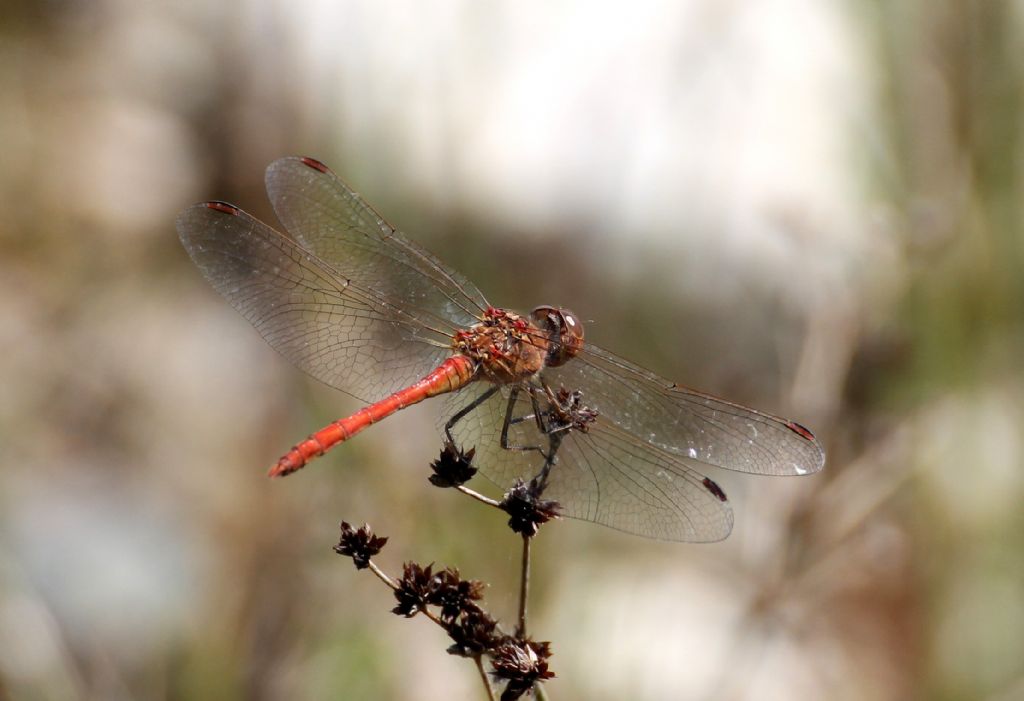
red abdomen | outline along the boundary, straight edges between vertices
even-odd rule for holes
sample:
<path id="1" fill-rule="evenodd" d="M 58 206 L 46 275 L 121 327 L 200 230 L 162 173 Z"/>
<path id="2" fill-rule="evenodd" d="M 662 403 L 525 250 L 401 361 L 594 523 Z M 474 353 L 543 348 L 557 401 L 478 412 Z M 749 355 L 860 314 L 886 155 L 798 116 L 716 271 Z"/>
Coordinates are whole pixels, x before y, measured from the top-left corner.
<path id="1" fill-rule="evenodd" d="M 268 474 L 272 477 L 281 477 L 301 469 L 311 460 L 321 455 L 334 446 L 346 440 L 370 425 L 387 417 L 399 410 L 433 396 L 459 389 L 473 379 L 475 367 L 467 356 L 457 355 L 446 360 L 437 368 L 418 382 L 358 411 L 352 415 L 338 420 L 312 434 L 306 439 L 295 446 L 270 469 Z"/>

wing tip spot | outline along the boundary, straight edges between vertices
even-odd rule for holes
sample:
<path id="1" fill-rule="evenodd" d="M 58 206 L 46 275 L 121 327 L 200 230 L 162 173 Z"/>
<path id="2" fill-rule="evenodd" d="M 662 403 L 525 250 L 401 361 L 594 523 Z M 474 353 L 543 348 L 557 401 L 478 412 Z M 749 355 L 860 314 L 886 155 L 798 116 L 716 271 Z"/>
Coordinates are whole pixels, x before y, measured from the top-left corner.
<path id="1" fill-rule="evenodd" d="M 236 216 L 241 215 L 241 211 L 238 207 L 223 201 L 216 200 L 203 203 L 206 208 L 225 214 Z"/>
<path id="2" fill-rule="evenodd" d="M 813 442 L 817 441 L 814 435 L 809 429 L 794 421 L 787 421 L 785 425 L 792 431 L 806 440 Z"/>
<path id="3" fill-rule="evenodd" d="M 727 502 L 727 496 L 720 486 L 708 477 L 704 477 L 702 481 L 703 486 L 714 496 L 722 502 Z"/>
<path id="4" fill-rule="evenodd" d="M 306 166 L 325 174 L 327 174 L 331 172 L 327 166 L 318 160 L 311 157 L 302 156 L 299 160 Z"/>

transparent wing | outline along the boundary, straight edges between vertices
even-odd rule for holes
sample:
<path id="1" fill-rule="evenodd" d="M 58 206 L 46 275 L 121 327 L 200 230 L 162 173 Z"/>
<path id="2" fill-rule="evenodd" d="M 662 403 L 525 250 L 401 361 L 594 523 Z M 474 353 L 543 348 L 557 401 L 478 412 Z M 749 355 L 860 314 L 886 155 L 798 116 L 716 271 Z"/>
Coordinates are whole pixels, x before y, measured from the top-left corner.
<path id="1" fill-rule="evenodd" d="M 268 167 L 265 178 L 268 194 L 277 216 L 292 237 L 355 284 L 384 294 L 401 305 L 432 313 L 458 327 L 466 327 L 479 320 L 480 313 L 488 306 L 485 298 L 474 285 L 392 227 L 327 167 L 312 158 L 289 157 L 277 160 Z"/>
<path id="2" fill-rule="evenodd" d="M 194 205 L 181 213 L 176 224 L 182 243 L 207 280 L 261 333 L 268 343 L 304 371 L 323 382 L 369 403 L 423 377 L 450 355 L 450 341 L 454 326 L 437 315 L 402 306 L 383 290 L 366 289 L 290 238 L 230 204 L 212 202 Z"/>
<path id="3" fill-rule="evenodd" d="M 560 445 L 544 497 L 559 501 L 563 515 L 600 524 L 636 535 L 673 541 L 706 542 L 724 539 L 732 529 L 733 513 L 719 488 L 694 470 L 687 459 L 664 452 L 638 440 L 599 416 L 586 433 L 571 431 Z M 504 450 L 499 442 L 505 415 L 509 408 L 509 389 L 505 387 L 466 416 L 452 428 L 459 446 L 477 448 L 473 463 L 498 486 L 506 489 L 517 479 L 529 480 L 542 467 L 542 457 L 535 451 Z M 546 438 L 531 419 L 510 426 L 509 443 L 520 446 L 546 445 Z M 488 388 L 480 385 L 447 397 L 445 416 L 451 416 Z M 525 417 L 533 411 L 528 397 L 521 391 L 512 409 L 514 417 Z"/>
<path id="4" fill-rule="evenodd" d="M 584 404 L 597 411 L 608 422 L 661 450 L 686 458 L 732 470 L 763 475 L 801 475 L 819 471 L 824 465 L 824 449 L 810 431 L 798 424 L 677 385 L 589 343 L 578 356 L 561 367 L 544 369 L 542 375 L 550 386 L 582 391 Z"/>

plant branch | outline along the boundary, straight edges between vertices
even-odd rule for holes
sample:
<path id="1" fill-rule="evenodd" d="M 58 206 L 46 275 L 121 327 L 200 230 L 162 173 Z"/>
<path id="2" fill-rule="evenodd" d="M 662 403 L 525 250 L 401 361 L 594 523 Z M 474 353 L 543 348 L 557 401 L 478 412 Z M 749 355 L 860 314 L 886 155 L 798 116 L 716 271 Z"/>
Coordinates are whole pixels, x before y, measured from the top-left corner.
<path id="1" fill-rule="evenodd" d="M 527 620 L 527 604 L 529 587 L 531 536 L 523 535 L 522 565 L 521 570 L 519 611 L 519 619 L 517 631 L 517 637 L 522 638 L 526 638 Z"/>
<path id="2" fill-rule="evenodd" d="M 471 489 L 462 485 L 455 487 L 461 492 L 481 502 L 493 507 L 501 508 L 501 502 L 490 498 Z"/>
<path id="3" fill-rule="evenodd" d="M 494 694 L 494 690 L 489 677 L 483 665 L 483 656 L 479 654 L 473 657 L 488 695 L 489 701 L 495 701 L 496 699 Z"/>

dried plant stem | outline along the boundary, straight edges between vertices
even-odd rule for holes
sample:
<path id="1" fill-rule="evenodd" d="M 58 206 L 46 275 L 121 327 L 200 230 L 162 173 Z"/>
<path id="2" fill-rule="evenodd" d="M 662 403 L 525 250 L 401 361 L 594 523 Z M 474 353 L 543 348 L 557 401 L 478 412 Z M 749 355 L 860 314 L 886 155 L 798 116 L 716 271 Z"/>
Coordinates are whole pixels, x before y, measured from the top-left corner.
<path id="1" fill-rule="evenodd" d="M 527 626 L 527 605 L 529 585 L 530 565 L 530 548 L 532 537 L 523 534 L 523 546 L 520 588 L 519 619 L 517 631 L 517 637 L 522 638 L 526 638 Z"/>
<path id="2" fill-rule="evenodd" d="M 495 701 L 496 698 L 494 694 L 494 690 L 489 677 L 484 667 L 482 655 L 477 655 L 473 657 L 488 695 L 489 701 Z"/>
<path id="3" fill-rule="evenodd" d="M 461 492 L 490 506 L 500 508 L 501 506 L 501 502 L 490 498 L 471 489 L 462 485 L 455 487 Z"/>
<path id="4" fill-rule="evenodd" d="M 380 579 L 392 589 L 397 589 L 398 584 L 384 572 L 371 560 L 367 563 L 370 570 Z"/>
<path id="5" fill-rule="evenodd" d="M 473 657 L 476 666 L 487 693 L 489 701 L 496 701 L 494 689 L 488 676 L 483 664 L 483 656 L 479 654 Z M 370 559 L 367 564 L 369 568 L 376 576 L 393 590 L 398 589 L 398 583 L 389 576 L 382 570 Z M 438 616 L 427 609 L 423 608 L 419 611 L 443 629 L 448 629 Z M 539 685 L 537 689 L 539 692 Z"/>
<path id="6" fill-rule="evenodd" d="M 539 524 L 549 519 L 554 510 L 554 502 L 545 502 L 538 508 L 535 497 L 529 494 L 521 499 L 521 504 L 533 508 L 530 512 L 507 506 L 509 496 L 500 504 L 460 486 L 461 491 L 512 515 L 511 525 L 523 538 L 517 633 L 514 637 L 503 633 L 495 620 L 473 601 L 481 598 L 482 582 L 462 579 L 456 569 L 447 568 L 442 572 L 432 573 L 432 565 L 425 568 L 413 562 L 405 563 L 401 579 L 392 578 L 371 559 L 378 554 L 388 539 L 373 534 L 368 525 L 355 529 L 343 520 L 341 539 L 334 549 L 337 553 L 351 558 L 358 569 L 368 569 L 394 592 L 399 604 L 392 612 L 409 617 L 421 613 L 447 632 L 456 642 L 448 652 L 473 659 L 490 701 L 496 701 L 495 690 L 484 664 L 485 654 L 493 665 L 493 674 L 507 683 L 502 697 L 517 698 L 532 691 L 536 699 L 546 701 L 547 696 L 538 684 L 554 676 L 547 666 L 551 644 L 533 642 L 527 636 L 527 620 L 530 568 L 531 542 Z M 430 605 L 440 607 L 440 614 L 428 610 Z"/>

